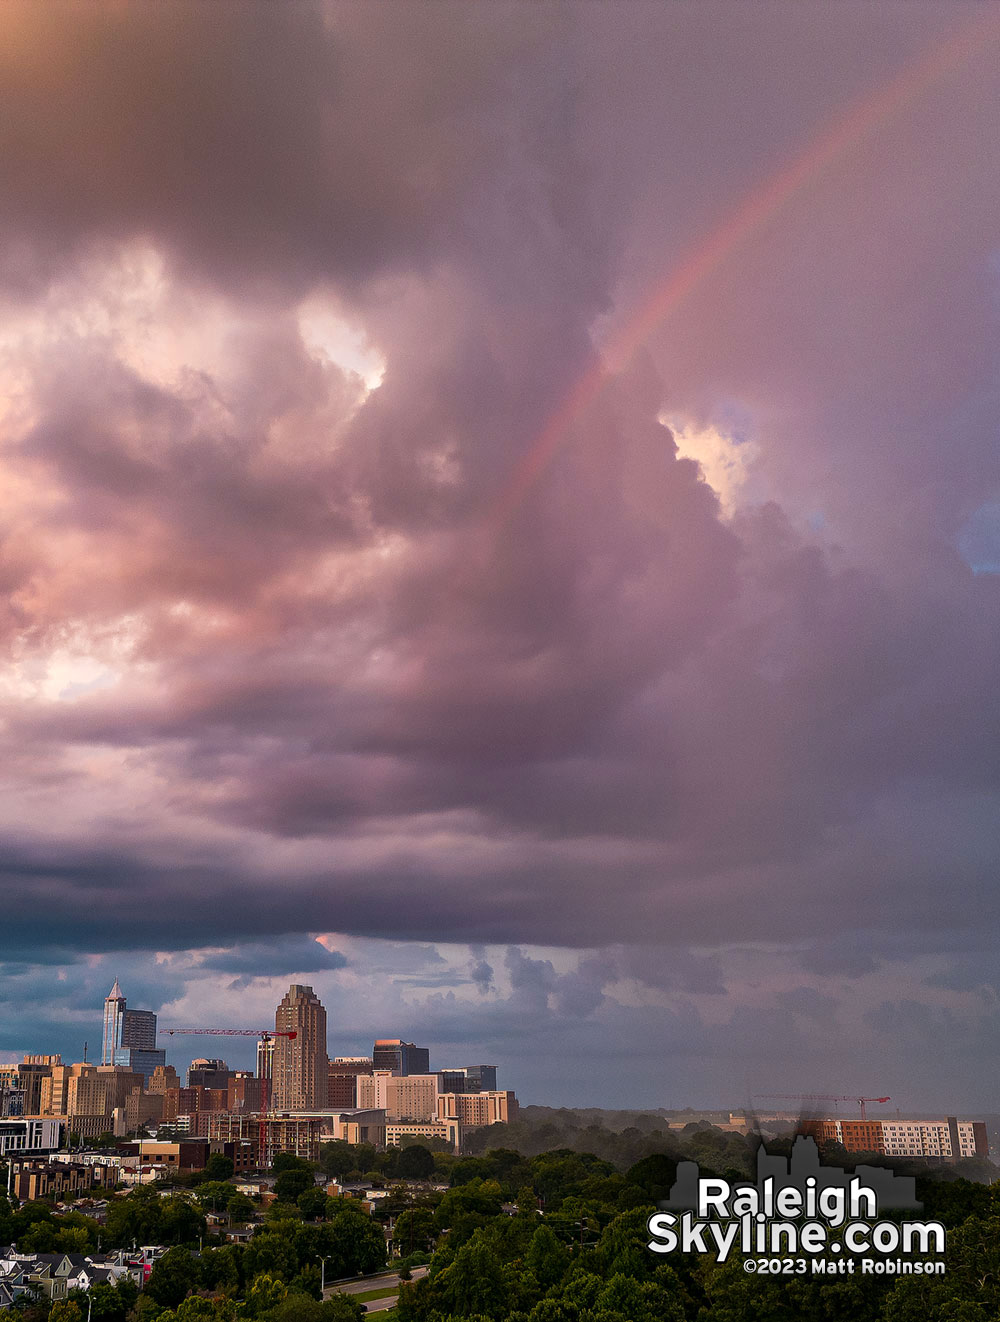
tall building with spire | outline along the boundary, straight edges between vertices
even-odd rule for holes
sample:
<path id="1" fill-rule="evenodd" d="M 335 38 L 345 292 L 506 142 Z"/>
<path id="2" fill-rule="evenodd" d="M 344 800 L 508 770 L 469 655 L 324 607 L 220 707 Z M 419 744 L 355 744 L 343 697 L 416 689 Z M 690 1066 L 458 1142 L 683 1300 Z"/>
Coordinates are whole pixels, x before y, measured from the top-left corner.
<path id="1" fill-rule="evenodd" d="M 116 976 L 112 987 L 104 1003 L 104 1012 L 101 1065 L 113 1065 L 115 1053 L 122 1044 L 122 1033 L 126 1000 Z"/>
<path id="2" fill-rule="evenodd" d="M 328 1068 L 326 1011 L 310 986 L 293 984 L 277 1006 L 275 1017 L 275 1033 L 289 1034 L 294 1033 L 295 1037 L 277 1036 L 274 1041 L 271 1088 L 271 1108 L 275 1110 L 308 1111 L 324 1108 L 327 1104 L 327 1080 Z"/>
<path id="3" fill-rule="evenodd" d="M 157 1065 L 165 1065 L 165 1050 L 156 1047 L 157 1017 L 153 1011 L 129 1009 L 117 977 L 105 1001 L 102 1040 L 102 1066 L 119 1065 L 143 1074 L 147 1085 Z"/>

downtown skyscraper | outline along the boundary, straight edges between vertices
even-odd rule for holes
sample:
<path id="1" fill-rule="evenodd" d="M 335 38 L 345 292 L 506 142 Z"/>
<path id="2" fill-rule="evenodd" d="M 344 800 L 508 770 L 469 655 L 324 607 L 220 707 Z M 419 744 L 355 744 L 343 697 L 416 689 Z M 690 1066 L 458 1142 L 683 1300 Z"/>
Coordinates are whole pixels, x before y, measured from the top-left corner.
<path id="1" fill-rule="evenodd" d="M 272 1110 L 309 1111 L 324 1108 L 327 1103 L 327 1076 L 328 1068 L 326 1011 L 311 987 L 293 984 L 277 1006 L 275 1017 L 275 1032 L 286 1036 L 275 1036 L 272 1062 L 271 1105 Z"/>
<path id="2" fill-rule="evenodd" d="M 157 1015 L 152 1011 L 129 1009 L 117 977 L 104 1003 L 101 1062 L 103 1066 L 119 1065 L 141 1072 L 148 1083 L 156 1066 L 165 1064 L 165 1050 L 157 1048 Z"/>

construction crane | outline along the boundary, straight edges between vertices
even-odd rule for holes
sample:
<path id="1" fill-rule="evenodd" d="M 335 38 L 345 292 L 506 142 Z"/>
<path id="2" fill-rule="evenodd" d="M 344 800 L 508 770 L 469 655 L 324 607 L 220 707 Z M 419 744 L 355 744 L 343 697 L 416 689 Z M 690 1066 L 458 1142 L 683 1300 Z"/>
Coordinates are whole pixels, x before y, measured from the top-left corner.
<path id="1" fill-rule="evenodd" d="M 872 1097 L 859 1097 L 855 1095 L 825 1095 L 819 1094 L 777 1095 L 757 1094 L 757 1098 L 777 1100 L 814 1101 L 830 1101 L 834 1102 L 847 1101 L 856 1102 L 860 1108 L 860 1120 L 866 1120 L 866 1103 L 887 1103 L 892 1099 L 888 1096 Z"/>
<path id="2" fill-rule="evenodd" d="M 182 1034 L 242 1036 L 256 1037 L 265 1041 L 269 1041 L 278 1037 L 284 1037 L 291 1040 L 297 1038 L 297 1031 L 234 1029 L 212 1027 L 206 1028 L 168 1028 L 159 1030 L 161 1034 L 165 1033 L 169 1035 Z"/>
<path id="3" fill-rule="evenodd" d="M 159 1033 L 168 1035 L 183 1034 L 225 1036 L 245 1036 L 256 1037 L 266 1043 L 281 1037 L 293 1040 L 298 1036 L 297 1030 L 268 1030 L 232 1029 L 213 1027 L 183 1027 L 161 1029 Z M 267 1122 L 265 1117 L 262 1113 L 259 1122 L 259 1137 L 258 1152 L 263 1153 L 265 1149 Z"/>

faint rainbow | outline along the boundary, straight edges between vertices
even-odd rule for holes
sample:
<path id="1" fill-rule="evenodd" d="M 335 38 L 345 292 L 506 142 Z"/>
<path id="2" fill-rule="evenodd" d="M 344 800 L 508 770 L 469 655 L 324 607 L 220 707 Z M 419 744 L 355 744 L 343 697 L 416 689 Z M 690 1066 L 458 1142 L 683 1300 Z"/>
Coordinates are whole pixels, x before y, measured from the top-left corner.
<path id="1" fill-rule="evenodd" d="M 800 154 L 743 198 L 735 210 L 684 258 L 609 343 L 602 355 L 579 377 L 520 461 L 492 506 L 490 523 L 501 528 L 565 443 L 573 423 L 596 400 L 607 380 L 627 363 L 637 348 L 742 244 L 763 228 L 805 185 L 844 156 L 868 132 L 903 111 L 922 94 L 977 53 L 991 36 L 1000 35 L 1000 16 L 991 8 L 903 69 L 889 83 L 852 105 L 848 111 L 820 133 Z"/>

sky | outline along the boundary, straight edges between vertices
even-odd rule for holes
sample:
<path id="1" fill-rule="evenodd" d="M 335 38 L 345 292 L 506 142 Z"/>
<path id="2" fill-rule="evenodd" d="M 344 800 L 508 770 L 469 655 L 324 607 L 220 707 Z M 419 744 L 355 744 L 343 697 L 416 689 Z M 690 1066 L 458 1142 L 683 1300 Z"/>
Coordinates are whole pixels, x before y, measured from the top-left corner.
<path id="1" fill-rule="evenodd" d="M 997 1109 L 1000 726 L 1000 225 L 996 139 L 1000 16 L 983 3 L 519 3 L 150 5 L 7 2 L 1 10 L 0 244 L 0 1057 L 98 1049 L 102 1000 L 117 975 L 129 1002 L 172 1026 L 265 1027 L 289 982 L 312 984 L 329 1011 L 330 1054 L 362 1054 L 379 1035 L 430 1046 L 433 1067 L 493 1061 L 524 1103 L 621 1107 L 735 1106 L 764 1093 L 889 1094 L 894 1109 Z M 248 1067 L 253 1040 L 165 1039 L 173 1064 L 216 1052 Z"/>

